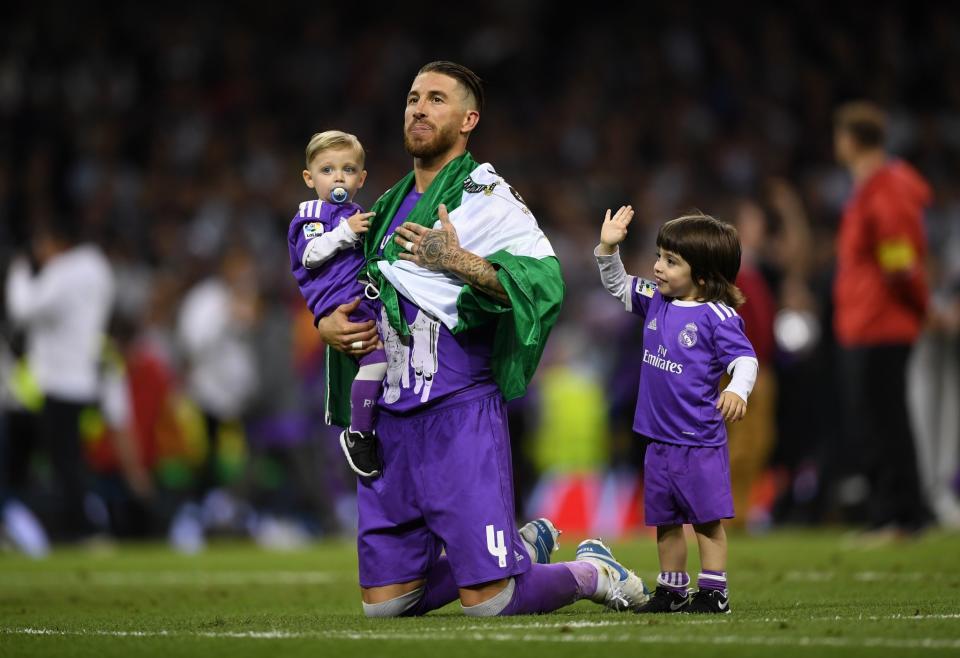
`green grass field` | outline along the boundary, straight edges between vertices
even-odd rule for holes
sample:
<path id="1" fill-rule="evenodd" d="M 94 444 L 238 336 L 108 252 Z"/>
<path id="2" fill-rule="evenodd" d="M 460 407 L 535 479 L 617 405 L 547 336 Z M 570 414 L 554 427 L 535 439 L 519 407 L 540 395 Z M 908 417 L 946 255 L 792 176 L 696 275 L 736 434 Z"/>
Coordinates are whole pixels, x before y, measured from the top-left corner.
<path id="1" fill-rule="evenodd" d="M 574 656 L 667 655 L 728 656 L 923 656 L 960 655 L 960 536 L 932 533 L 916 541 L 871 548 L 854 544 L 837 532 L 780 532 L 761 537 L 731 536 L 730 577 L 733 614 L 724 616 L 643 616 L 611 613 L 587 601 L 549 615 L 476 620 L 463 618 L 456 604 L 419 619 L 368 620 L 362 616 L 356 584 L 356 564 L 352 542 L 329 542 L 295 553 L 268 553 L 244 543 L 213 544 L 205 554 L 193 557 L 175 555 L 162 545 L 123 545 L 110 551 L 62 550 L 40 563 L 11 554 L 0 555 L 0 656 L 217 656 L 326 657 L 345 656 Z M 655 545 L 649 538 L 611 543 L 617 557 L 650 580 L 656 573 Z M 577 542 L 563 536 L 557 559 L 571 559 Z"/>

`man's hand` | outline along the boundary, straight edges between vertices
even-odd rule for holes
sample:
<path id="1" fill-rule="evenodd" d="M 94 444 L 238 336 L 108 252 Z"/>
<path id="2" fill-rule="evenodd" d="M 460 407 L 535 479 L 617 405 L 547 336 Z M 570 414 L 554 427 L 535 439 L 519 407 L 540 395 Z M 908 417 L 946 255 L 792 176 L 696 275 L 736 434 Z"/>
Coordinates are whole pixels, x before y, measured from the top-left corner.
<path id="1" fill-rule="evenodd" d="M 358 212 L 352 216 L 346 221 L 350 229 L 355 235 L 360 235 L 369 231 L 370 220 L 376 213 L 372 212 L 360 213 Z"/>
<path id="2" fill-rule="evenodd" d="M 376 348 L 378 341 L 378 336 L 376 326 L 372 320 L 361 323 L 354 323 L 349 320 L 349 314 L 357 308 L 360 302 L 359 296 L 352 302 L 338 306 L 331 314 L 321 319 L 317 326 L 321 338 L 326 344 L 335 349 L 351 356 L 357 357 L 367 354 Z"/>
<path id="3" fill-rule="evenodd" d="M 729 391 L 721 392 L 717 403 L 716 408 L 720 410 L 725 421 L 734 422 L 741 420 L 745 415 L 748 403 L 736 394 Z"/>
<path id="4" fill-rule="evenodd" d="M 501 304 L 509 306 L 510 300 L 498 278 L 496 267 L 484 258 L 461 248 L 457 234 L 444 204 L 439 204 L 438 215 L 441 226 L 439 229 L 430 229 L 417 224 L 405 223 L 396 229 L 395 242 L 405 250 L 398 255 L 399 259 L 411 261 L 429 270 L 451 273 L 478 291 L 487 295 Z"/>
<path id="5" fill-rule="evenodd" d="M 399 259 L 412 261 L 418 265 L 433 271 L 448 271 L 450 262 L 460 250 L 459 240 L 455 228 L 450 220 L 445 205 L 439 204 L 438 215 L 441 226 L 439 229 L 431 229 L 414 223 L 406 222 L 396 229 L 395 242 L 406 250 L 398 255 Z"/>

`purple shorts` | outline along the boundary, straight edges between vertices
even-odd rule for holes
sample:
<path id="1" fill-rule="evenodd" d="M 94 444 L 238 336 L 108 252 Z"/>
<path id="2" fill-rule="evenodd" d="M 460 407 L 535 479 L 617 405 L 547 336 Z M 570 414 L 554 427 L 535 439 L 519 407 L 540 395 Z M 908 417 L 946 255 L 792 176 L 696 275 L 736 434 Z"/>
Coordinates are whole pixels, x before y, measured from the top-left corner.
<path id="1" fill-rule="evenodd" d="M 654 526 L 706 523 L 734 516 L 727 445 L 698 447 L 651 441 L 646 448 L 644 468 L 644 495 L 645 525 Z"/>
<path id="2" fill-rule="evenodd" d="M 381 444 L 384 466 L 383 474 L 375 480 L 358 480 L 358 536 L 359 580 L 362 587 L 372 587 L 423 579 L 445 548 L 457 586 L 464 587 L 511 577 L 529 570 L 529 559 L 516 528 L 511 455 L 505 407 L 499 393 L 417 414 L 400 417 L 381 411 L 376 429 Z"/>

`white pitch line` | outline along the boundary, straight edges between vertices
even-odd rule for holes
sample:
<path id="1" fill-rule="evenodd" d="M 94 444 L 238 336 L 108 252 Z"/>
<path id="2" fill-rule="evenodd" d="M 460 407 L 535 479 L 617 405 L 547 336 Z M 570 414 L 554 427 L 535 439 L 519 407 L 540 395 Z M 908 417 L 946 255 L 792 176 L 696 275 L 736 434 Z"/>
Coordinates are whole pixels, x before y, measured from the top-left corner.
<path id="1" fill-rule="evenodd" d="M 204 585 L 319 585 L 340 582 L 354 577 L 340 573 L 312 571 L 268 571 L 258 572 L 236 571 L 216 571 L 192 572 L 176 571 L 126 572 L 91 571 L 87 572 L 74 572 L 35 574 L 20 574 L 4 576 L 2 586 L 33 586 L 46 584 L 47 581 L 60 585 L 65 583 L 101 586 L 145 586 L 154 585 L 163 586 Z"/>
<path id="2" fill-rule="evenodd" d="M 919 615 L 905 614 L 898 614 L 886 616 L 868 616 L 864 615 L 848 616 L 833 616 L 809 617 L 809 621 L 909 621 L 932 620 L 941 620 L 960 619 L 960 613 L 949 613 L 947 614 L 923 614 Z"/>
<path id="3" fill-rule="evenodd" d="M 539 621 L 504 623 L 495 625 L 437 626 L 430 629 L 430 634 L 486 633 L 510 630 L 528 631 L 572 629 L 592 629 L 626 627 L 641 629 L 645 628 L 641 617 L 628 615 L 617 619 L 601 620 Z M 920 615 L 900 614 L 881 616 L 852 615 L 819 616 L 783 618 L 742 618 L 738 616 L 718 616 L 714 618 L 699 618 L 687 615 L 673 617 L 669 620 L 678 622 L 676 627 L 697 625 L 765 624 L 813 621 L 907 621 L 960 620 L 960 613 Z M 0 628 L 0 634 L 53 635 L 92 635 L 144 637 L 178 635 L 182 632 L 161 630 L 154 631 L 73 630 Z M 239 633 L 227 631 L 209 632 L 198 631 L 187 635 L 202 635 L 212 637 L 318 637 L 335 633 L 355 634 L 364 637 L 381 631 L 333 631 L 310 633 L 279 631 L 248 631 Z M 403 632 L 389 633 L 389 637 L 401 637 Z M 411 639 L 421 637 L 415 634 Z"/>
<path id="4" fill-rule="evenodd" d="M 197 632 L 153 631 L 120 631 L 90 630 L 68 631 L 32 628 L 0 629 L 0 635 L 50 636 L 71 637 L 77 636 L 146 638 L 151 637 L 198 637 L 218 639 L 308 639 L 367 641 L 371 640 L 414 641 L 461 641 L 465 639 L 481 641 L 566 643 L 589 643 L 608 642 L 637 644 L 786 646 L 797 647 L 928 649 L 960 649 L 960 639 L 914 638 L 862 638 L 722 635 L 724 636 L 680 637 L 674 635 L 598 634 L 567 633 L 562 635 L 512 634 L 495 630 L 467 632 L 463 630 L 440 634 L 433 630 L 427 633 L 377 631 L 373 632 L 353 631 L 292 632 L 286 631 L 201 631 Z"/>
<path id="5" fill-rule="evenodd" d="M 784 574 L 786 580 L 797 582 L 826 582 L 847 579 L 859 582 L 873 582 L 900 581 L 914 582 L 932 578 L 932 574 L 919 572 L 883 572 L 875 571 L 843 572 L 810 570 L 808 571 L 789 571 Z"/>

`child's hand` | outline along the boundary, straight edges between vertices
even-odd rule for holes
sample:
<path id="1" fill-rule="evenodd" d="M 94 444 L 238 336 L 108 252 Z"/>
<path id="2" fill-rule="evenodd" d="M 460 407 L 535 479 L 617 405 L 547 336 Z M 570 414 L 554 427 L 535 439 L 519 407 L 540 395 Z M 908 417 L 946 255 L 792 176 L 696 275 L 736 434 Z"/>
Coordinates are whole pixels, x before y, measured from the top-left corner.
<path id="1" fill-rule="evenodd" d="M 353 232 L 358 235 L 368 232 L 370 220 L 377 213 L 371 212 L 367 212 L 365 213 L 358 213 L 349 218 L 347 221 L 349 227 Z"/>
<path id="2" fill-rule="evenodd" d="M 600 242 L 600 253 L 606 255 L 610 255 L 616 252 L 617 245 L 624 240 L 627 234 L 627 228 L 634 215 L 634 211 L 630 205 L 622 206 L 611 218 L 611 209 L 607 210 L 601 231 Z"/>
<path id="3" fill-rule="evenodd" d="M 728 391 L 721 392 L 717 403 L 716 408 L 720 410 L 725 421 L 734 422 L 741 420 L 745 415 L 747 406 L 747 402 L 736 394 Z"/>

